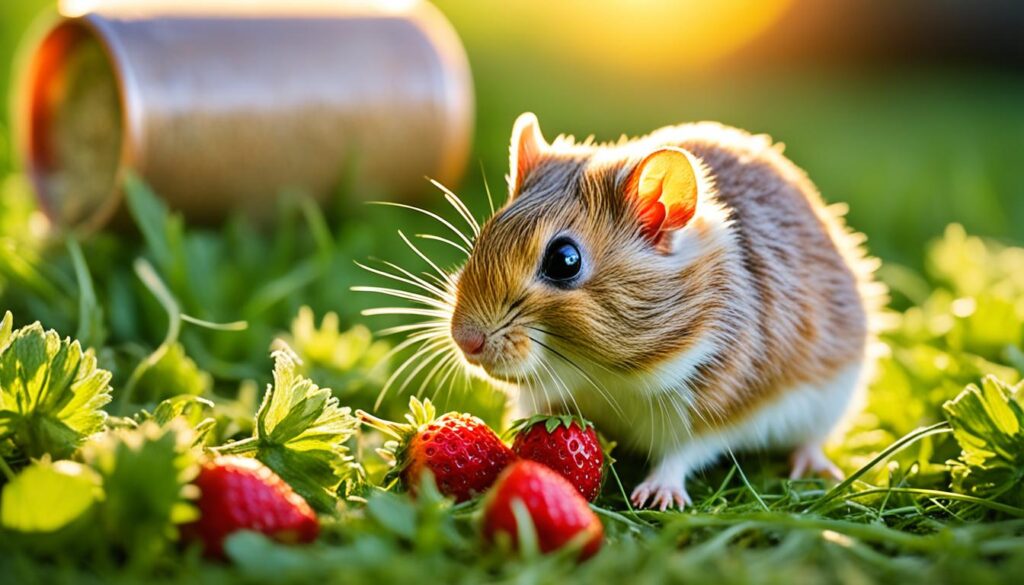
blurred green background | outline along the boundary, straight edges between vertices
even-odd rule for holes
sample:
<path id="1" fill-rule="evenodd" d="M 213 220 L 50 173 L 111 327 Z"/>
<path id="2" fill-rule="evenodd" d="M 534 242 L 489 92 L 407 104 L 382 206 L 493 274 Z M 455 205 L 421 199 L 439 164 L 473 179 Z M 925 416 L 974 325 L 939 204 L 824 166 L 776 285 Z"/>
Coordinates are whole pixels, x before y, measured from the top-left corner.
<path id="1" fill-rule="evenodd" d="M 716 120 L 784 141 L 788 156 L 805 168 L 829 202 L 848 201 L 852 226 L 867 233 L 873 254 L 917 267 L 924 242 L 939 235 L 947 223 L 962 222 L 969 232 L 1019 242 L 1024 238 L 1024 82 L 1020 69 L 991 64 L 982 54 L 972 62 L 958 62 L 924 50 L 911 59 L 909 48 L 893 41 L 892 54 L 875 56 L 855 52 L 824 58 L 829 32 L 803 49 L 773 58 L 756 59 L 759 48 L 790 39 L 785 12 L 806 10 L 814 4 L 848 5 L 842 2 L 566 2 L 555 19 L 545 12 L 546 2 L 504 3 L 439 2 L 466 42 L 479 97 L 477 154 L 485 163 L 492 180 L 501 176 L 509 126 L 520 111 L 536 111 L 547 136 L 565 133 L 607 140 L 644 133 L 667 124 L 698 120 Z M 733 53 L 710 48 L 704 56 L 678 57 L 678 52 L 701 51 L 698 44 L 676 40 L 708 27 L 719 35 L 729 35 L 730 24 L 748 11 L 771 11 L 775 4 L 783 5 L 755 32 L 744 33 Z M 825 19 L 821 26 L 842 29 L 845 22 Z M 863 2 L 864 10 L 884 9 L 875 2 Z M 632 12 L 641 12 L 636 23 L 625 18 Z"/>
<path id="2" fill-rule="evenodd" d="M 828 202 L 848 202 L 850 224 L 868 235 L 869 251 L 885 260 L 881 276 L 890 283 L 898 310 L 923 301 L 929 289 L 922 275 L 927 243 L 939 237 L 950 223 L 962 223 L 968 233 L 1016 244 L 1024 242 L 1024 52 L 1016 32 L 1024 21 L 1024 8 L 1003 0 L 980 0 L 972 5 L 908 0 L 892 6 L 879 0 L 723 0 L 719 2 L 652 0 L 591 0 L 492 2 L 438 0 L 437 4 L 464 41 L 475 81 L 477 120 L 474 150 L 459 192 L 480 217 L 487 212 L 484 177 L 493 191 L 503 193 L 510 128 L 516 116 L 526 110 L 537 112 L 547 138 L 563 133 L 611 140 L 686 121 L 714 120 L 773 136 L 818 185 Z M 359 318 L 359 310 L 388 303 L 385 299 L 348 292 L 351 286 L 381 281 L 355 267 L 354 261 L 378 256 L 420 270 L 391 227 L 415 233 L 431 227 L 423 217 L 400 210 L 342 203 L 321 212 L 284 196 L 277 222 L 268 230 L 234 217 L 222 226 L 184 229 L 179 220 L 149 213 L 143 249 L 187 314 L 219 321 L 247 320 L 251 328 L 244 335 L 186 329 L 181 339 L 188 353 L 231 394 L 237 380 L 266 378 L 269 341 L 288 328 L 301 307 L 310 306 L 318 321 L 328 310 L 339 313 L 341 328 L 357 322 L 380 328 L 396 321 Z M 83 311 L 75 259 L 63 241 L 48 236 L 9 146 L 9 118 L 0 138 L 0 170 L 6 177 L 0 191 L 0 309 L 11 309 L 20 323 L 39 320 L 61 332 L 82 334 L 87 320 L 97 321 L 85 343 L 116 348 L 116 355 L 129 361 L 161 343 L 166 330 L 165 312 L 138 281 L 131 266 L 141 250 L 133 234 L 102 233 L 83 242 L 84 258 L 95 289 L 95 316 Z M 10 98 L 17 48 L 38 14 L 55 9 L 49 0 L 0 2 L 0 92 Z M 424 244 L 443 266 L 460 261 L 450 248 Z M 445 209 L 443 198 L 431 189 L 424 205 Z M 95 0 L 65 0 L 80 8 Z"/>
<path id="3" fill-rule="evenodd" d="M 650 0 L 631 2 L 569 0 L 565 2 L 480 2 L 441 0 L 437 3 L 461 35 L 471 62 L 478 97 L 476 151 L 461 193 L 482 212 L 485 207 L 477 161 L 481 161 L 493 187 L 499 184 L 505 172 L 508 134 L 516 114 L 529 109 L 537 113 L 547 136 L 563 133 L 609 139 L 644 133 L 667 124 L 710 119 L 769 134 L 787 145 L 787 154 L 807 170 L 829 201 L 849 201 L 851 224 L 868 234 L 873 253 L 914 267 L 921 261 L 922 243 L 940 234 L 946 224 L 959 221 L 972 233 L 1018 242 L 1024 240 L 1024 106 L 1024 79 L 1019 62 L 1001 62 L 990 55 L 1008 56 L 999 32 L 1019 21 L 1019 8 L 989 15 L 990 29 L 979 34 L 971 28 L 970 15 L 986 16 L 985 7 L 1012 6 L 1006 2 L 952 3 L 905 2 L 901 9 L 876 2 L 773 0 L 729 0 L 721 2 Z M 36 14 L 52 3 L 38 0 L 0 2 L 0 93 L 6 94 L 14 48 Z M 0 168 L 12 165 L 8 134 L 4 132 Z M 917 37 L 930 37 L 932 45 L 913 42 Z"/>

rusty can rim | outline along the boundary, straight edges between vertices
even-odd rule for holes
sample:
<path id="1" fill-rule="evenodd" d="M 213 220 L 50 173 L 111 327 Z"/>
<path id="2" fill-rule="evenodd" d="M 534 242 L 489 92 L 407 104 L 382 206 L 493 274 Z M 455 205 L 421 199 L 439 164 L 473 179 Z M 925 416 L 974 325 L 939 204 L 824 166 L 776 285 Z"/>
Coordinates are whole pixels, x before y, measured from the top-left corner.
<path id="1" fill-rule="evenodd" d="M 104 18 L 96 14 L 68 17 L 50 13 L 40 17 L 35 33 L 26 43 L 27 50 L 17 81 L 14 131 L 16 155 L 26 171 L 36 195 L 40 209 L 53 225 L 88 234 L 97 230 L 109 221 L 121 205 L 122 189 L 126 175 L 144 162 L 139 158 L 142 126 L 139 122 L 138 92 L 124 53 L 124 49 L 110 32 Z M 58 212 L 60 205 L 57 197 L 47 185 L 46 176 L 53 169 L 47 169 L 40 159 L 40 124 L 53 112 L 39 111 L 48 107 L 44 99 L 49 75 L 60 69 L 77 44 L 88 38 L 100 47 L 114 77 L 121 121 L 118 165 L 108 193 L 100 206 L 71 224 L 61 221 Z M 62 51 L 52 63 L 40 64 L 40 57 L 51 44 L 62 42 L 67 44 L 54 50 Z"/>

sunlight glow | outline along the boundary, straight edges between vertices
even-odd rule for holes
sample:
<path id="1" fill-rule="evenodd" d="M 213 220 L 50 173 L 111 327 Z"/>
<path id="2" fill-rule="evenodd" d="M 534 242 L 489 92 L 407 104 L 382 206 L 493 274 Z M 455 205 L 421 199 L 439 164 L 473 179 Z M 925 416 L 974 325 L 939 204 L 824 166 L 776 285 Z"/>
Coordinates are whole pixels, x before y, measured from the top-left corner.
<path id="1" fill-rule="evenodd" d="M 520 0 L 496 3 L 467 0 L 434 0 L 435 4 L 455 22 L 460 35 L 494 44 L 525 44 L 539 51 L 563 55 L 576 62 L 644 73 L 706 68 L 745 45 L 764 32 L 786 12 L 794 0 L 560 0 Z M 320 14 L 366 10 L 405 12 L 422 2 L 415 0 L 60 0 L 61 13 L 75 17 L 91 11 L 130 13 L 247 14 L 271 15 Z"/>
<path id="2" fill-rule="evenodd" d="M 514 43 L 518 46 L 526 44 L 542 53 L 567 54 L 574 61 L 640 72 L 652 72 L 704 68 L 742 47 L 763 33 L 783 15 L 792 4 L 792 0 L 602 0 L 520 0 L 502 3 L 466 2 L 459 0 L 437 0 L 438 5 L 455 23 L 464 38 L 472 35 L 493 43 Z"/>
<path id="3" fill-rule="evenodd" d="M 404 12 L 421 2 L 419 0 L 218 0 L 59 0 L 60 13 L 67 16 L 79 16 L 91 12 L 139 13 L 156 12 L 163 14 L 212 14 L 269 15 L 328 14 L 342 11 L 347 12 L 369 9 L 376 12 L 384 11 Z"/>

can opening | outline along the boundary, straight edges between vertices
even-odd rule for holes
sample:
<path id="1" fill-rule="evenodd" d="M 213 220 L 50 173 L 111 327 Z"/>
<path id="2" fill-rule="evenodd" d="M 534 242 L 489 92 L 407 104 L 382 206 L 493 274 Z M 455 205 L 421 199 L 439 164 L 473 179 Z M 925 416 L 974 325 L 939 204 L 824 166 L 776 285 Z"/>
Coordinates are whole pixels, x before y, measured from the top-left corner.
<path id="1" fill-rule="evenodd" d="M 66 226 L 79 226 L 101 222 L 112 210 L 122 151 L 123 134 L 122 105 L 118 81 L 106 49 L 89 28 L 76 21 L 64 21 L 48 33 L 30 60 L 28 74 L 28 100 L 27 164 L 44 210 L 55 223 Z"/>

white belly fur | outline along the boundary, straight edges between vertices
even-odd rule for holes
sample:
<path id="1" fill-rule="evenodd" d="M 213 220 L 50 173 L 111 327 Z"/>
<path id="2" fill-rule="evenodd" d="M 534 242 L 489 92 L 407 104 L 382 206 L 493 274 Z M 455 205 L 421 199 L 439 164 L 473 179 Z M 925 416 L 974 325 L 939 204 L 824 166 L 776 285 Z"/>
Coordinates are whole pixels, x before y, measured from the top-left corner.
<path id="1" fill-rule="evenodd" d="M 659 379 L 612 376 L 592 376 L 590 382 L 569 366 L 551 364 L 564 385 L 548 380 L 541 382 L 547 390 L 549 401 L 557 405 L 559 401 L 551 398 L 564 398 L 566 408 L 573 412 L 578 408 L 606 434 L 631 450 L 647 455 L 651 461 L 668 467 L 664 472 L 685 476 L 704 467 L 730 451 L 790 448 L 808 444 L 820 444 L 841 427 L 844 417 L 861 406 L 866 372 L 863 362 L 857 362 L 843 370 L 832 379 L 821 383 L 799 385 L 782 391 L 777 398 L 751 412 L 747 418 L 716 430 L 693 434 L 688 406 L 693 397 L 677 383 L 669 387 L 667 375 Z M 599 385 L 614 398 L 617 410 L 594 386 Z M 520 406 L 532 411 L 529 398 L 522 397 Z"/>

